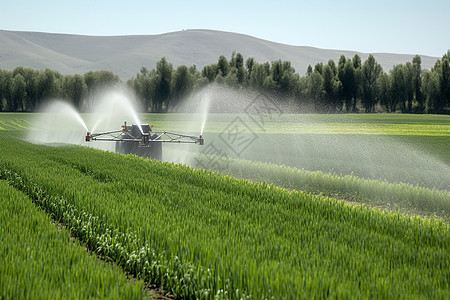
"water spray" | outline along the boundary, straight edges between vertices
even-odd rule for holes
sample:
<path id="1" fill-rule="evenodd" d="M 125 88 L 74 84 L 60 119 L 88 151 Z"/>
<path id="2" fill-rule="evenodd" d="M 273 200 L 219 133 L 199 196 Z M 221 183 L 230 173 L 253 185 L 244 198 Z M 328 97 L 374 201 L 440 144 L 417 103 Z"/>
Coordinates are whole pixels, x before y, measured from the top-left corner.
<path id="1" fill-rule="evenodd" d="M 115 152 L 153 158 L 158 160 L 162 160 L 162 144 L 167 143 L 204 145 L 204 140 L 202 135 L 197 136 L 169 131 L 157 131 L 153 129 L 153 125 L 144 124 L 140 121 L 131 97 L 127 96 L 125 92 L 116 90 L 106 92 L 98 97 L 90 113 L 85 116 L 93 125 L 90 130 L 81 116 L 71 104 L 60 100 L 51 102 L 42 109 L 43 114 L 36 124 L 43 124 L 47 127 L 37 131 L 30 131 L 28 140 L 39 143 L 59 143 L 84 144 L 95 141 L 112 142 L 113 147 L 103 146 L 110 143 L 88 143 L 100 149 L 110 150 L 114 147 Z M 133 124 L 128 126 L 125 121 L 120 128 L 118 119 L 131 120 Z"/>
<path id="2" fill-rule="evenodd" d="M 203 98 L 203 100 L 201 106 L 200 106 L 203 111 L 202 112 L 202 122 L 201 127 L 200 134 L 203 135 L 204 129 L 206 124 L 209 111 L 210 100 L 211 98 L 209 93 L 207 92 Z"/>

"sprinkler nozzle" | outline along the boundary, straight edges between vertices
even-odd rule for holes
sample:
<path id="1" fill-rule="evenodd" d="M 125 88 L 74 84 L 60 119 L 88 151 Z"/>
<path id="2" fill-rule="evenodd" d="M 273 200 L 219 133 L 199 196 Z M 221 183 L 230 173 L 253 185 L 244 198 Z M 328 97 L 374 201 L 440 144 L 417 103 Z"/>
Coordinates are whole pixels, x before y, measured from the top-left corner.
<path id="1" fill-rule="evenodd" d="M 204 145 L 204 140 L 202 135 L 199 136 L 197 141 L 199 145 Z"/>

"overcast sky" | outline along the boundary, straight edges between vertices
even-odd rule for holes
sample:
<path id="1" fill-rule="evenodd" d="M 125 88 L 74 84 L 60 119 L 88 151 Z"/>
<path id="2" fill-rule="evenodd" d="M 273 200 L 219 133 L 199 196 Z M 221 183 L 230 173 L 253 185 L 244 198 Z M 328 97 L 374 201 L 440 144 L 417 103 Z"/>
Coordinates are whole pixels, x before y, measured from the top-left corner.
<path id="1" fill-rule="evenodd" d="M 310 0 L 306 1 L 234 1 L 203 1 L 189 0 L 185 1 L 103 0 L 79 0 L 75 1 L 55 0 L 0 0 L 0 29 L 7 30 L 32 31 L 92 35 L 115 35 L 158 34 L 189 29 L 211 29 L 241 33 L 272 41 L 299 46 L 310 46 L 329 49 L 352 50 L 369 53 L 382 52 L 410 54 L 420 54 L 440 57 L 450 49 L 450 0 L 379 0 L 365 1 L 361 0 L 319 1 Z"/>

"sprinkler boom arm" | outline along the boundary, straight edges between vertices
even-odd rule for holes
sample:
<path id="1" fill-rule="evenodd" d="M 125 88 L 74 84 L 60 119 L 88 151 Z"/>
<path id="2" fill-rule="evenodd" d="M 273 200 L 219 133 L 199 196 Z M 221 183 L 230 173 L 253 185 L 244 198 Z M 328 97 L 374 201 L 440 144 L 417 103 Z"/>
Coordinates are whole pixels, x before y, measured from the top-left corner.
<path id="1" fill-rule="evenodd" d="M 154 143 L 193 143 L 203 145 L 204 141 L 202 135 L 198 136 L 194 136 L 166 131 L 153 131 L 141 134 L 141 137 L 135 137 L 129 132 L 122 130 L 114 130 L 116 131 L 111 131 L 99 133 L 95 133 L 87 132 L 85 139 L 86 142 L 95 141 L 103 141 L 126 142 L 139 142 L 143 144 Z"/>
<path id="2" fill-rule="evenodd" d="M 154 142 L 162 142 L 183 143 L 193 143 L 197 144 L 202 145 L 204 144 L 204 140 L 202 136 L 203 135 L 198 136 L 194 136 L 166 131 L 154 131 L 152 132 L 158 136 L 154 139 L 149 141 Z"/>
<path id="3" fill-rule="evenodd" d="M 144 157 L 151 158 L 158 160 L 162 160 L 162 143 L 175 143 L 179 144 L 184 143 L 189 143 L 193 144 L 204 145 L 204 140 L 202 135 L 196 136 L 166 131 L 153 131 L 153 125 L 146 124 L 130 125 L 128 125 L 125 121 L 120 130 L 116 130 L 96 133 L 93 133 L 88 131 L 85 137 L 85 142 L 100 141 L 115 142 L 115 152 L 123 154 L 132 154 Z"/>

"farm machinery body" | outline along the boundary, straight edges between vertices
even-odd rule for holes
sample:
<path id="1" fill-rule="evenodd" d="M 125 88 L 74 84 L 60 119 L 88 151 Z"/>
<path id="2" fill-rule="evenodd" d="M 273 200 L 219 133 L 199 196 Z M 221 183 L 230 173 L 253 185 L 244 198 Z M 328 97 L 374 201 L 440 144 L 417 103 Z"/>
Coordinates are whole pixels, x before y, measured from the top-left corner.
<path id="1" fill-rule="evenodd" d="M 85 139 L 86 142 L 97 141 L 104 141 L 115 142 L 115 152 L 123 154 L 133 154 L 144 157 L 153 158 L 157 160 L 162 160 L 162 143 L 192 143 L 201 145 L 205 144 L 202 135 L 196 136 L 165 131 L 153 131 L 153 126 L 148 124 L 132 125 L 127 125 L 125 121 L 120 130 L 111 131 L 96 133 L 87 132 Z"/>

